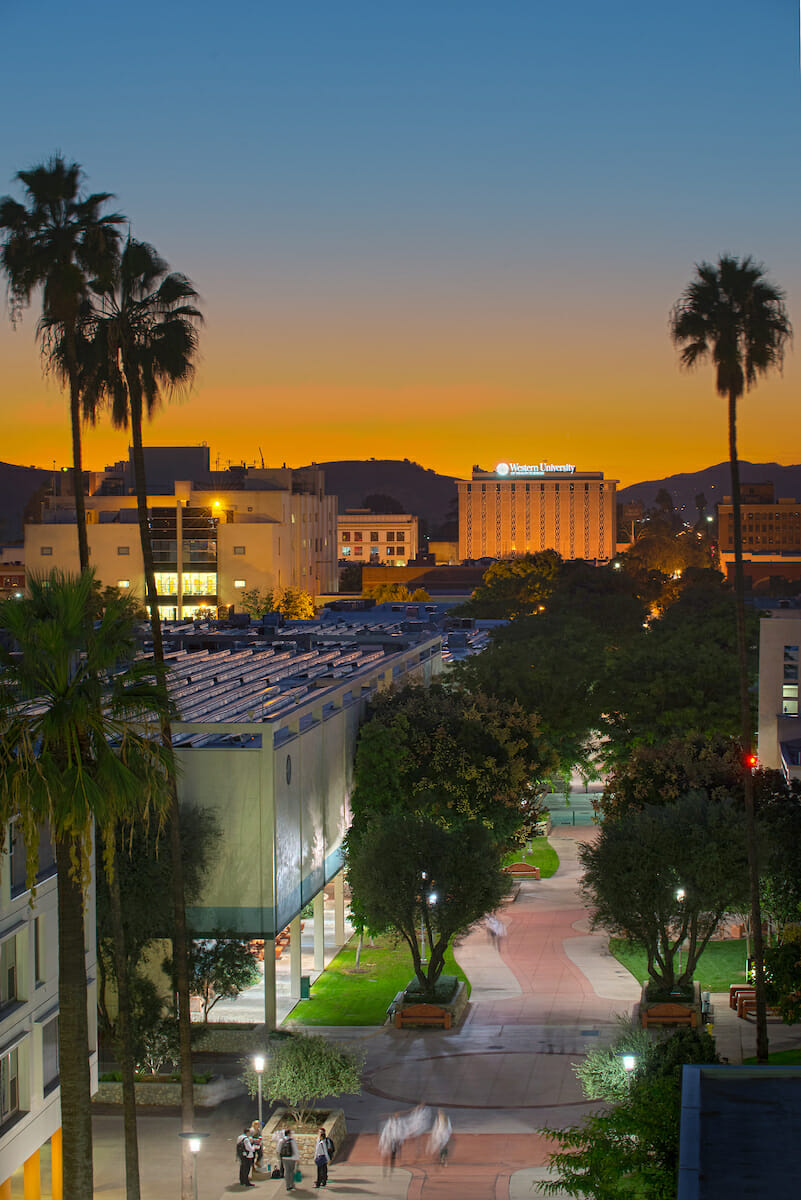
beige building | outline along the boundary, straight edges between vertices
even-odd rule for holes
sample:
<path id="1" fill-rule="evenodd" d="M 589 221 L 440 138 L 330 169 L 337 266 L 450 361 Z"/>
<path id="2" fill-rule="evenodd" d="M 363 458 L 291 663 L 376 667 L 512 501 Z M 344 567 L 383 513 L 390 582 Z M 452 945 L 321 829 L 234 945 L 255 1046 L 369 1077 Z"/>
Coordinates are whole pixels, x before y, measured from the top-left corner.
<path id="1" fill-rule="evenodd" d="M 801 644 L 801 610 L 777 608 L 760 620 L 759 665 L 758 753 L 761 766 L 782 771 L 787 779 L 801 779 L 801 724 L 799 720 L 799 648 Z"/>
<path id="2" fill-rule="evenodd" d="M 500 462 L 492 472 L 474 468 L 471 480 L 457 481 L 459 508 L 459 559 L 503 558 L 553 548 L 565 559 L 607 560 L 614 557 L 616 542 L 616 480 L 605 480 L 602 472 L 580 472 L 571 464 Z"/>
<path id="3" fill-rule="evenodd" d="M 323 471 L 315 468 L 300 470 L 282 469 L 250 469 L 236 487 L 211 488 L 177 480 L 170 494 L 152 494 L 147 498 L 161 612 L 166 619 L 191 617 L 204 610 L 232 605 L 238 609 L 244 590 L 295 586 L 316 595 L 337 591 L 336 498 L 325 495 Z M 105 495 L 101 490 L 86 498 L 90 560 L 102 584 L 117 586 L 144 598 L 144 576 L 135 495 Z M 44 499 L 41 523 L 25 526 L 25 560 L 27 571 L 45 573 L 56 566 L 75 573 L 79 568 L 74 502 L 70 496 L 51 496 Z"/>
<path id="4" fill-rule="evenodd" d="M 339 558 L 371 565 L 383 565 L 404 566 L 418 554 L 418 517 L 408 514 L 377 514 L 365 509 L 350 509 L 337 517 Z"/>

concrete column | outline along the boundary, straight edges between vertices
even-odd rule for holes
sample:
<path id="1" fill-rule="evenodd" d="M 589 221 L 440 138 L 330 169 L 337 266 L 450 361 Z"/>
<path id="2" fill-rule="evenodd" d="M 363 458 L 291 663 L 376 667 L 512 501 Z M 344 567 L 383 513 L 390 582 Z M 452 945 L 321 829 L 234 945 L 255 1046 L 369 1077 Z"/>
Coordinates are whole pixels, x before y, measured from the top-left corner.
<path id="1" fill-rule="evenodd" d="M 334 939 L 336 947 L 342 947 L 345 943 L 345 921 L 344 898 L 344 867 L 334 878 L 334 900 L 335 922 Z"/>
<path id="2" fill-rule="evenodd" d="M 51 1176 L 52 1200 L 63 1200 L 63 1161 L 62 1130 L 60 1126 L 53 1134 L 50 1139 L 51 1153 Z"/>
<path id="3" fill-rule="evenodd" d="M 290 999 L 300 999 L 300 985 L 302 958 L 300 916 L 296 916 L 290 923 Z"/>
<path id="4" fill-rule="evenodd" d="M 325 964 L 325 926 L 324 891 L 321 890 L 314 898 L 313 903 L 314 937 L 314 971 L 323 971 Z"/>
<path id="5" fill-rule="evenodd" d="M 23 1183 L 23 1190 L 24 1200 L 41 1200 L 41 1187 L 40 1154 L 38 1149 L 24 1162 Z"/>
<path id="6" fill-rule="evenodd" d="M 276 991 L 276 974 L 275 941 L 269 937 L 264 937 L 264 1019 L 267 1030 L 272 1030 L 276 1028 L 277 1018 Z"/>

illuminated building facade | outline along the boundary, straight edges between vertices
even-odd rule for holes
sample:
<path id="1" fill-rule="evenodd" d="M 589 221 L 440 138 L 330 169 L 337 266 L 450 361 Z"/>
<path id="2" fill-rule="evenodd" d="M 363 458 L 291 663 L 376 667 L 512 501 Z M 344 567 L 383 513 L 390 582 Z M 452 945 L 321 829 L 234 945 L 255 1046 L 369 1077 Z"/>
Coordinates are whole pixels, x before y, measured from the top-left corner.
<path id="1" fill-rule="evenodd" d="M 614 556 L 616 540 L 616 480 L 605 480 L 602 472 L 579 472 L 573 464 L 500 462 L 492 472 L 474 467 L 471 480 L 457 480 L 459 507 L 459 559 L 504 558 L 553 548 L 565 559 L 607 560 Z"/>
<path id="2" fill-rule="evenodd" d="M 340 558 L 370 565 L 389 565 L 402 567 L 415 558 L 418 551 L 418 517 L 408 514 L 377 514 L 367 510 L 350 509 L 337 517 L 339 552 Z"/>

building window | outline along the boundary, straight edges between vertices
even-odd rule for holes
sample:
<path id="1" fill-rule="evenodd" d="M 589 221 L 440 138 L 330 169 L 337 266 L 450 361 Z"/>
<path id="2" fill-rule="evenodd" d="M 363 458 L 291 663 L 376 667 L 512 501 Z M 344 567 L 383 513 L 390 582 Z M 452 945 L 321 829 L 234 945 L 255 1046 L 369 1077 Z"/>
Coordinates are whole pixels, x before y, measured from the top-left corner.
<path id="1" fill-rule="evenodd" d="M 358 543 L 363 542 L 363 535 L 362 531 L 356 531 L 354 534 L 354 541 Z"/>
<path id="2" fill-rule="evenodd" d="M 387 556 L 394 556 L 395 552 L 395 548 L 394 545 L 387 545 L 386 552 Z"/>
<path id="3" fill-rule="evenodd" d="M 370 531 L 370 542 L 378 542 L 379 538 L 379 534 L 378 531 Z"/>
<path id="4" fill-rule="evenodd" d="M 350 542 L 351 538 L 351 535 L 349 531 L 342 531 L 342 542 Z"/>
<path id="5" fill-rule="evenodd" d="M 117 581 L 117 585 L 119 589 L 128 589 L 130 586 L 130 581 L 127 579 L 121 579 Z"/>
<path id="6" fill-rule="evenodd" d="M 40 552 L 41 556 L 52 556 L 52 546 L 40 546 Z"/>
<path id="7" fill-rule="evenodd" d="M 130 552 L 130 547 L 123 545 L 118 545 L 117 550 L 118 556 L 129 556 Z"/>
<path id="8" fill-rule="evenodd" d="M 0 1126 L 4 1125 L 20 1111 L 19 1064 L 19 1048 L 16 1047 L 0 1058 Z"/>
<path id="9" fill-rule="evenodd" d="M 388 531 L 386 535 L 387 542 L 394 542 L 395 538 L 394 531 Z"/>
<path id="10" fill-rule="evenodd" d="M 783 657 L 783 679 L 797 681 L 799 677 L 798 671 L 799 661 L 799 647 L 794 645 L 785 645 Z"/>
<path id="11" fill-rule="evenodd" d="M 43 917 L 36 917 L 34 920 L 34 977 L 35 985 L 39 985 L 45 981 L 45 962 L 43 928 Z"/>
<path id="12" fill-rule="evenodd" d="M 363 556 L 363 546 L 356 546 L 354 552 L 355 556 L 359 557 Z"/>
<path id="13" fill-rule="evenodd" d="M 341 550 L 341 557 L 349 557 L 351 554 L 351 547 L 342 545 Z"/>
<path id="14" fill-rule="evenodd" d="M 245 555 L 246 550 L 245 546 L 233 546 L 233 555 Z"/>
<path id="15" fill-rule="evenodd" d="M 60 1074 L 58 1038 L 58 1015 L 42 1026 L 43 1087 L 46 1096 L 59 1082 Z"/>
<path id="16" fill-rule="evenodd" d="M 405 542 L 405 533 L 402 531 L 396 531 L 395 538 L 396 542 L 402 543 Z"/>
<path id="17" fill-rule="evenodd" d="M 234 582 L 234 587 L 237 589 L 244 589 L 246 586 L 246 581 L 243 579 L 236 579 Z"/>
<path id="18" fill-rule="evenodd" d="M 17 944 L 16 935 L 12 935 L 0 943 L 0 1011 L 18 1002 Z"/>

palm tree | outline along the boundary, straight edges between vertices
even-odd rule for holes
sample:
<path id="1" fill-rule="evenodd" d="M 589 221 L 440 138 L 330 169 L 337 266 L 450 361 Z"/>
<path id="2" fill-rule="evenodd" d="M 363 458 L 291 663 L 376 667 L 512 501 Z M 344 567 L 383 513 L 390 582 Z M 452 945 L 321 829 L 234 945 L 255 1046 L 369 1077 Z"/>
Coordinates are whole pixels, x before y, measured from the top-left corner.
<path id="1" fill-rule="evenodd" d="M 782 291 L 767 280 L 763 266 L 747 256 L 742 259 L 723 254 L 715 265 L 705 262 L 696 266 L 696 274 L 674 307 L 669 320 L 672 341 L 681 348 L 680 363 L 688 370 L 709 359 L 715 367 L 717 394 L 728 399 L 728 425 L 734 531 L 735 579 L 739 668 L 739 680 L 745 804 L 754 951 L 757 1016 L 757 1061 L 768 1062 L 767 1021 L 764 986 L 762 932 L 759 890 L 759 869 L 755 823 L 753 779 L 750 764 L 753 727 L 750 701 L 746 642 L 739 468 L 737 450 L 737 401 L 763 376 L 782 365 L 785 347 L 792 333 Z"/>
<path id="2" fill-rule="evenodd" d="M 89 565 L 82 469 L 80 385 L 76 334 L 81 304 L 88 295 L 88 279 L 108 271 L 108 258 L 116 253 L 119 240 L 118 226 L 125 220 L 120 214 L 102 212 L 111 194 L 98 192 L 84 197 L 81 191 L 83 177 L 80 166 L 58 156 L 16 176 L 24 188 L 29 207 L 8 196 L 0 198 L 0 231 L 3 236 L 0 263 L 7 276 L 11 314 L 15 323 L 38 287 L 42 293 L 42 317 L 37 330 L 45 366 L 55 364 L 69 387 L 75 501 L 81 571 Z M 54 355 L 54 337 L 61 349 Z"/>
<path id="3" fill-rule="evenodd" d="M 93 421 L 103 400 L 110 404 L 112 422 L 117 428 L 131 426 L 138 515 L 146 591 L 156 663 L 164 664 L 163 648 L 149 520 L 142 433 L 143 415 L 152 416 L 165 394 L 187 387 L 193 378 L 197 344 L 197 327 L 203 319 L 196 305 L 198 294 L 187 277 L 171 271 L 152 246 L 129 238 L 111 273 L 92 282 L 98 301 L 84 326 L 85 346 L 84 414 Z M 173 865 L 174 955 L 178 1005 L 182 1098 L 182 1127 L 185 1132 L 192 1130 L 194 1110 L 189 997 L 188 947 L 180 834 L 180 813 L 174 776 L 171 791 L 170 839 Z M 185 1144 L 181 1195 L 188 1198 L 192 1185 L 191 1154 Z M 171 750 L 172 736 L 169 718 L 163 719 L 161 733 L 164 746 Z"/>
<path id="4" fill-rule="evenodd" d="M 164 687 L 154 663 L 134 663 L 134 605 L 122 597 L 108 597 L 100 615 L 92 571 L 74 578 L 55 571 L 47 579 L 29 579 L 29 598 L 0 603 L 0 631 L 7 634 L 12 649 L 0 646 L 0 821 L 15 819 L 28 847 L 38 844 L 40 827 L 48 827 L 56 850 L 58 902 L 59 1041 L 64 1183 L 65 1196 L 92 1196 L 92 1146 L 84 914 L 94 831 L 103 850 L 103 860 L 109 868 L 117 825 L 148 820 L 152 813 L 163 813 L 171 762 L 155 733 L 163 713 Z M 32 885 L 36 864 L 29 863 Z"/>

